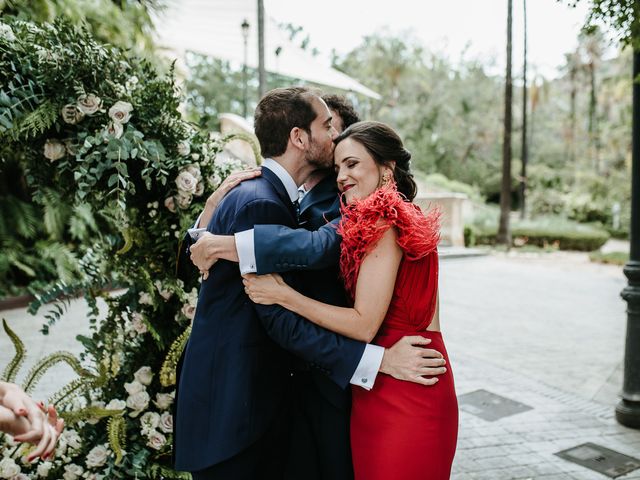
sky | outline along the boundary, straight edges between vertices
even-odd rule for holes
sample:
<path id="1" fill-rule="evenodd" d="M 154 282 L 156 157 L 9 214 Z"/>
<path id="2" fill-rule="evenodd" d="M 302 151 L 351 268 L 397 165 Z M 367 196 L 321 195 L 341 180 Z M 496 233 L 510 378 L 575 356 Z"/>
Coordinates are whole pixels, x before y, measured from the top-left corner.
<path id="1" fill-rule="evenodd" d="M 297 0 L 264 0 L 266 15 L 274 17 L 280 22 L 289 22 L 303 27 L 310 36 L 311 46 L 318 48 L 328 59 L 333 48 L 339 53 L 345 53 L 358 46 L 364 36 L 380 31 L 386 27 L 392 32 L 410 31 L 430 50 L 444 54 L 454 62 L 460 59 L 463 52 L 466 59 L 481 59 L 486 65 L 493 65 L 489 72 L 504 74 L 506 59 L 506 34 L 507 0 L 324 0 L 320 3 Z M 588 13 L 588 2 L 583 1 L 575 8 L 568 7 L 568 0 L 528 0 L 527 7 L 529 73 L 542 75 L 548 78 L 557 76 L 557 67 L 564 62 L 564 54 L 575 48 L 578 34 Z M 522 71 L 523 19 L 523 0 L 513 0 L 513 59 L 514 77 Z"/>

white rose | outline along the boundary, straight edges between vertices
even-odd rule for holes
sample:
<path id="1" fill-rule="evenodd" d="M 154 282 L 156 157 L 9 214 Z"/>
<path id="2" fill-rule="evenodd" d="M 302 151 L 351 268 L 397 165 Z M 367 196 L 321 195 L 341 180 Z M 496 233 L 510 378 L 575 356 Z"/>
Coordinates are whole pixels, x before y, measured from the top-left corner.
<path id="1" fill-rule="evenodd" d="M 140 313 L 136 312 L 132 316 L 131 325 L 133 329 L 137 334 L 141 335 L 147 333 L 148 329 L 146 324 L 144 321 L 143 317 Z"/>
<path id="2" fill-rule="evenodd" d="M 140 419 L 141 427 L 142 425 L 141 433 L 146 436 L 149 436 L 158 426 L 160 422 L 160 415 L 155 412 L 145 412 Z"/>
<path id="3" fill-rule="evenodd" d="M 134 373 L 134 377 L 137 381 L 146 386 L 150 384 L 154 375 L 150 367 L 148 366 L 143 366 Z"/>
<path id="4" fill-rule="evenodd" d="M 197 185 L 197 180 L 189 171 L 183 170 L 177 177 L 175 182 L 180 193 L 189 194 L 189 195 L 194 193 L 196 189 Z"/>
<path id="5" fill-rule="evenodd" d="M 139 81 L 138 77 L 134 75 L 127 80 L 125 84 L 126 89 L 130 91 L 131 90 L 139 83 Z"/>
<path id="6" fill-rule="evenodd" d="M 197 185 L 196 190 L 194 193 L 194 195 L 198 197 L 203 195 L 204 191 L 204 183 L 200 181 Z"/>
<path id="7" fill-rule="evenodd" d="M 174 400 L 174 399 L 172 394 L 161 393 L 157 393 L 156 396 L 155 404 L 159 409 L 164 410 L 168 409 L 172 404 Z"/>
<path id="8" fill-rule="evenodd" d="M 183 141 L 178 144 L 177 148 L 178 154 L 182 156 L 186 156 L 189 155 L 190 151 L 190 145 L 187 141 Z"/>
<path id="9" fill-rule="evenodd" d="M 215 175 L 211 175 L 208 179 L 209 186 L 214 189 L 216 189 L 222 182 L 222 178 L 217 174 L 213 174 Z"/>
<path id="10" fill-rule="evenodd" d="M 133 109 L 132 105 L 128 102 L 118 101 L 110 108 L 108 114 L 111 119 L 116 123 L 122 124 L 126 123 L 130 120 L 131 116 L 131 112 Z"/>
<path id="11" fill-rule="evenodd" d="M 164 205 L 170 212 L 175 213 L 176 211 L 176 203 L 174 197 L 167 197 L 164 202 Z"/>
<path id="12" fill-rule="evenodd" d="M 168 300 L 172 295 L 172 291 L 168 289 L 165 289 L 162 284 L 159 280 L 156 280 L 155 285 L 160 295 L 164 300 Z"/>
<path id="13" fill-rule="evenodd" d="M 65 440 L 66 444 L 73 449 L 79 449 L 82 444 L 81 438 L 77 432 L 72 429 L 64 430 L 62 436 Z"/>
<path id="14" fill-rule="evenodd" d="M 126 402 L 122 400 L 118 399 L 112 399 L 106 406 L 105 408 L 111 410 L 122 410 L 126 408 Z"/>
<path id="15" fill-rule="evenodd" d="M 30 479 L 26 474 L 20 473 L 19 474 L 14 476 L 9 479 L 11 480 L 30 480 Z"/>
<path id="16" fill-rule="evenodd" d="M 186 171 L 189 172 L 198 182 L 202 177 L 201 171 L 199 167 L 200 166 L 194 165 L 196 164 L 192 164 L 186 167 Z"/>
<path id="17" fill-rule="evenodd" d="M 77 103 L 77 108 L 85 115 L 92 115 L 100 110 L 102 105 L 102 101 L 99 97 L 94 94 L 90 94 L 86 95 L 82 95 L 78 98 Z"/>
<path id="18" fill-rule="evenodd" d="M 175 197 L 179 208 L 184 209 L 188 208 L 192 201 L 192 195 L 184 192 L 180 192 L 178 196 Z M 178 238 L 180 236 L 180 232 L 176 232 Z"/>
<path id="19" fill-rule="evenodd" d="M 185 316 L 191 320 L 193 320 L 195 315 L 196 307 L 193 305 L 189 304 L 185 304 L 182 308 L 182 312 Z"/>
<path id="20" fill-rule="evenodd" d="M 162 432 L 167 433 L 171 433 L 173 430 L 173 416 L 168 412 L 164 412 L 161 416 L 160 418 L 159 427 Z"/>
<path id="21" fill-rule="evenodd" d="M 47 477 L 51 468 L 53 464 L 50 462 L 43 462 L 38 465 L 37 470 L 37 475 L 40 477 Z"/>
<path id="22" fill-rule="evenodd" d="M 134 382 L 124 384 L 125 389 L 129 395 L 132 395 L 145 391 L 145 386 L 140 382 L 137 379 L 133 381 Z"/>
<path id="23" fill-rule="evenodd" d="M 65 472 L 63 475 L 63 480 L 76 480 L 80 478 L 84 471 L 82 467 L 78 465 L 74 464 L 70 464 L 65 466 Z"/>
<path id="24" fill-rule="evenodd" d="M 0 461 L 0 477 L 7 479 L 19 474 L 21 471 L 21 469 L 12 458 L 6 457 Z"/>
<path id="25" fill-rule="evenodd" d="M 84 114 L 78 109 L 76 105 L 72 104 L 66 104 L 61 110 L 61 115 L 64 122 L 70 124 L 74 125 L 81 121 L 84 117 Z"/>
<path id="26" fill-rule="evenodd" d="M 13 42 L 17 39 L 16 38 L 13 31 L 10 26 L 4 23 L 0 22 L 0 38 L 3 38 L 9 42 Z"/>
<path id="27" fill-rule="evenodd" d="M 153 301 L 151 295 L 147 292 L 140 292 L 139 298 L 139 302 L 140 304 L 149 305 L 153 305 Z"/>
<path id="28" fill-rule="evenodd" d="M 105 133 L 114 137 L 118 140 L 123 135 L 124 129 L 123 125 L 117 122 L 111 122 L 106 126 L 105 131 Z"/>
<path id="29" fill-rule="evenodd" d="M 166 437 L 161 433 L 156 431 L 151 433 L 148 439 L 147 445 L 152 448 L 156 450 L 160 450 L 164 446 L 166 442 Z"/>
<path id="30" fill-rule="evenodd" d="M 44 150 L 44 156 L 51 161 L 57 160 L 65 156 L 66 150 L 64 144 L 54 139 L 49 139 L 45 141 Z"/>
<path id="31" fill-rule="evenodd" d="M 127 405 L 130 409 L 134 411 L 129 414 L 130 416 L 135 418 L 139 413 L 147 408 L 149 403 L 150 397 L 146 391 L 142 391 L 132 395 L 128 397 L 127 401 Z"/>
<path id="32" fill-rule="evenodd" d="M 109 455 L 109 451 L 106 447 L 102 445 L 98 445 L 88 452 L 86 459 L 86 464 L 88 468 L 94 468 L 103 466 L 106 462 Z"/>

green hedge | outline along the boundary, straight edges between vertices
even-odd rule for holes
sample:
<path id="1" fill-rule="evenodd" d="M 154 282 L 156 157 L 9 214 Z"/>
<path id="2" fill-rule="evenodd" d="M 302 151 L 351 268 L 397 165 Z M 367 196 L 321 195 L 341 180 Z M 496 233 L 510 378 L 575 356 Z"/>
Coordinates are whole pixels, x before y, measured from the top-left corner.
<path id="1" fill-rule="evenodd" d="M 599 249 L 611 237 L 607 231 L 593 227 L 581 225 L 569 225 L 563 228 L 545 226 L 525 225 L 513 225 L 512 230 L 513 243 L 517 246 L 532 245 L 542 247 L 554 246 L 561 250 L 593 251 Z M 495 245 L 497 230 L 482 230 L 472 226 L 466 226 L 464 230 L 465 246 L 482 245 Z"/>

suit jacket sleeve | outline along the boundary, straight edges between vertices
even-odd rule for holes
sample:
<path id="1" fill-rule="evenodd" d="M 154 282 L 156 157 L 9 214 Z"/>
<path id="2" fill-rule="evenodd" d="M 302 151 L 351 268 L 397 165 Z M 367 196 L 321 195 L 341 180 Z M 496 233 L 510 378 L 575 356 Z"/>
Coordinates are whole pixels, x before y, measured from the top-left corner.
<path id="1" fill-rule="evenodd" d="M 347 338 L 313 324 L 302 317 L 278 305 L 256 305 L 255 309 L 259 318 L 270 337 L 283 348 L 309 363 L 311 367 L 321 371 L 342 388 L 348 385 L 359 363 L 366 345 L 362 342 Z M 265 200 L 256 200 L 244 206 L 237 214 L 233 230 L 240 231 L 255 228 L 258 221 L 274 225 L 291 224 L 291 215 L 284 206 L 276 202 Z M 296 272 L 283 273 L 284 280 L 295 288 L 296 282 Z"/>
<path id="2" fill-rule="evenodd" d="M 314 232 L 302 228 L 294 229 L 279 225 L 256 225 L 254 231 L 254 245 L 257 273 L 261 274 L 294 270 L 314 270 L 326 268 L 337 264 L 339 260 L 341 239 L 337 232 L 338 218 L 333 221 L 324 225 Z"/>

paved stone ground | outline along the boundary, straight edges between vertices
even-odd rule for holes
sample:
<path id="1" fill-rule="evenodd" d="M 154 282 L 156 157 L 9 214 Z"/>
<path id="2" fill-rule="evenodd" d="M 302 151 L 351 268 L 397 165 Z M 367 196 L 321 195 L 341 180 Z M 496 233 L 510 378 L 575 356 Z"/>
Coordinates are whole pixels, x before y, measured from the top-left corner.
<path id="1" fill-rule="evenodd" d="M 458 395 L 482 389 L 531 406 L 532 410 L 489 422 L 461 409 L 459 441 L 452 478 L 457 480 L 478 479 L 494 480 L 509 479 L 581 480 L 604 479 L 608 477 L 557 457 L 553 454 L 588 441 L 640 459 L 640 431 L 624 428 L 614 420 L 614 408 L 622 378 L 621 364 L 626 324 L 625 305 L 618 295 L 626 281 L 619 267 L 590 264 L 583 254 L 554 253 L 550 254 L 494 254 L 490 256 L 443 261 L 441 276 L 441 321 L 455 376 Z M 618 478 L 626 480 L 640 480 L 640 469 Z"/>
<path id="2" fill-rule="evenodd" d="M 618 295 L 626 283 L 619 267 L 591 264 L 585 254 L 559 253 L 548 254 L 495 254 L 479 257 L 457 258 L 455 254 L 443 260 L 441 266 L 441 319 L 459 395 L 482 389 L 534 407 L 529 411 L 491 422 L 461 410 L 459 441 L 452 478 L 456 480 L 483 479 L 604 480 L 608 477 L 559 458 L 554 453 L 589 441 L 640 459 L 640 431 L 625 428 L 616 423 L 613 414 L 622 377 L 621 365 L 626 324 L 625 305 Z M 80 351 L 74 335 L 88 332 L 83 303 L 74 301 L 68 315 L 44 338 L 38 331 L 43 319 L 31 317 L 22 310 L 0 312 L 23 339 L 32 359 L 60 349 Z M 62 365 L 39 385 L 36 395 L 45 398 L 74 375 Z M 12 352 L 7 338 L 0 331 L 0 368 L 11 358 Z M 639 469 L 619 479 L 640 480 Z"/>

